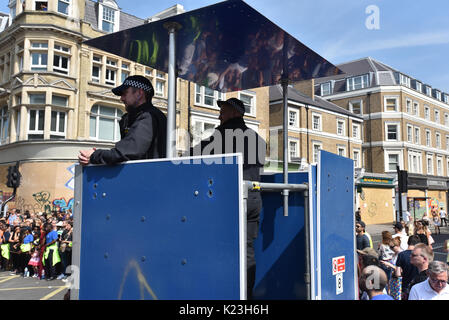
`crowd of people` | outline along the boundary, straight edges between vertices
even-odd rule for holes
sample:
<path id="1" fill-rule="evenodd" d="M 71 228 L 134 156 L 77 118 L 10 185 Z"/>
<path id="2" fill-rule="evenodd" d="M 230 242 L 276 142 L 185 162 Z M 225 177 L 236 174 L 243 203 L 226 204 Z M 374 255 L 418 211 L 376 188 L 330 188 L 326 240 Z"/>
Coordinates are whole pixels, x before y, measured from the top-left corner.
<path id="1" fill-rule="evenodd" d="M 435 242 L 432 236 L 431 223 L 434 227 L 434 234 L 440 234 L 441 225 L 447 226 L 446 213 L 442 207 L 440 211 L 433 209 L 431 213 L 433 218 L 429 219 L 425 214 L 422 219 L 414 221 L 406 214 L 406 220 L 394 223 L 392 232 L 387 230 L 382 232 L 382 238 L 377 248 L 373 247 L 372 238 L 366 230 L 366 224 L 361 220 L 360 211 L 356 212 L 356 243 L 358 255 L 359 296 L 360 300 L 449 300 L 449 288 L 447 284 L 449 272 L 449 240 L 445 241 L 444 248 L 448 253 L 447 262 L 435 261 L 432 246 Z"/>
<path id="2" fill-rule="evenodd" d="M 6 212 L 5 216 L 0 218 L 0 244 L 1 252 L 0 267 L 2 271 L 10 271 L 12 275 L 18 275 L 28 278 L 32 278 L 45 279 L 49 281 L 56 279 L 66 281 L 70 273 L 67 267 L 71 265 L 73 216 L 70 209 L 66 211 L 47 213 L 35 213 L 27 211 L 22 213 L 20 209 L 13 209 L 10 211 Z"/>

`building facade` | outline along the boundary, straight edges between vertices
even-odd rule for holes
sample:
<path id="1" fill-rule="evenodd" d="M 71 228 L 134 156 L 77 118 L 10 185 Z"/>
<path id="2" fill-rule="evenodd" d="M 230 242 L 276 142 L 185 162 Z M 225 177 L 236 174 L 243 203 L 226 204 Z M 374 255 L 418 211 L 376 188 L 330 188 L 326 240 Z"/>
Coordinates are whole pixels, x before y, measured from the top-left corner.
<path id="1" fill-rule="evenodd" d="M 314 94 L 314 80 L 298 82 L 288 88 L 288 133 L 289 163 L 299 163 L 298 169 L 318 161 L 318 153 L 320 149 L 353 159 L 355 168 L 360 168 L 361 164 L 362 140 L 362 130 L 363 120 L 361 116 L 355 115 L 349 111 L 325 100 Z M 283 88 L 279 85 L 270 87 L 270 159 L 274 161 L 271 166 L 275 168 L 275 159 L 283 161 Z"/>
<path id="2" fill-rule="evenodd" d="M 73 202 L 73 176 L 79 150 L 93 148 L 111 148 L 120 138 L 118 121 L 125 111 L 124 106 L 110 90 L 131 75 L 143 75 L 151 80 L 155 89 L 153 104 L 165 113 L 167 109 L 167 74 L 109 53 L 86 46 L 83 42 L 89 39 L 137 26 L 184 11 L 179 4 L 147 19 L 139 18 L 121 11 L 116 1 L 110 0 L 87 1 L 59 0 L 38 1 L 30 0 L 10 0 L 9 5 L 9 15 L 0 15 L 0 85 L 0 200 L 6 200 L 13 191 L 6 186 L 7 167 L 19 161 L 22 180 L 15 199 L 8 206 L 38 212 L 72 208 Z M 267 140 L 269 132 L 268 87 L 224 94 L 178 78 L 177 82 L 176 125 L 179 132 L 177 144 L 178 154 L 184 153 L 189 147 L 208 135 L 219 124 L 217 100 L 235 96 L 243 100 L 247 109 L 246 122 Z"/>
<path id="3" fill-rule="evenodd" d="M 337 65 L 345 74 L 339 76 L 317 79 L 315 87 L 315 93 L 340 106 L 361 116 L 364 120 L 363 162 L 363 166 L 368 173 L 387 174 L 396 178 L 397 165 L 402 170 L 407 170 L 409 175 L 409 198 L 418 197 L 429 197 L 428 201 L 420 204 L 419 218 L 434 205 L 447 207 L 447 185 L 449 174 L 449 95 L 404 73 L 371 58 L 365 58 Z"/>

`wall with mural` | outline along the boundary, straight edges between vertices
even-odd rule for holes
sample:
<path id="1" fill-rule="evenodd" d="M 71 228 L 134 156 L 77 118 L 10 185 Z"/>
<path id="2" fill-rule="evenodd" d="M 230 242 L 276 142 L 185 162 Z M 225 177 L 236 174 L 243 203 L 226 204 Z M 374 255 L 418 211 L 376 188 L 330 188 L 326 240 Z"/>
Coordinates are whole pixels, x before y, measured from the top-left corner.
<path id="1" fill-rule="evenodd" d="M 359 199 L 359 206 L 361 209 L 361 213 L 362 221 L 366 223 L 367 225 L 374 224 L 392 223 L 395 219 L 395 211 L 393 199 L 393 193 L 394 189 L 388 188 L 362 187 L 361 193 L 358 193 Z"/>
<path id="2" fill-rule="evenodd" d="M 427 201 L 412 199 L 420 197 L 424 198 L 426 195 L 424 191 L 416 190 L 408 190 L 408 205 L 409 211 L 414 219 L 419 220 L 428 212 L 431 217 L 431 211 L 434 209 L 438 211 L 440 207 L 446 208 L 447 191 L 431 190 L 427 191 Z"/>
<path id="3" fill-rule="evenodd" d="M 32 162 L 20 164 L 19 170 L 22 175 L 21 184 L 17 191 L 15 199 L 7 204 L 9 208 L 17 208 L 23 211 L 28 210 L 35 213 L 41 212 L 46 213 L 53 211 L 59 211 L 73 208 L 74 196 L 74 163 L 68 162 Z M 10 197 L 13 191 L 11 188 L 6 187 L 7 171 L 8 166 L 0 166 L 0 200 L 4 201 Z"/>

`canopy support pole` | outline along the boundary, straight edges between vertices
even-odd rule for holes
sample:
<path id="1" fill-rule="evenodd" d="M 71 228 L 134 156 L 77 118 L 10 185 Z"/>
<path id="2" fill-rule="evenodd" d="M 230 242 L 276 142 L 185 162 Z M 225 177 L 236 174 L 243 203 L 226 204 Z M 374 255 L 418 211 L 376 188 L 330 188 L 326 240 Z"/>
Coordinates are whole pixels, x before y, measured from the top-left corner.
<path id="1" fill-rule="evenodd" d="M 181 27 L 180 23 L 172 22 L 164 23 L 164 27 L 168 30 L 169 36 L 169 51 L 168 74 L 168 97 L 167 120 L 167 130 L 166 153 L 166 158 L 171 158 L 176 157 L 176 88 L 176 70 L 177 72 L 176 63 L 176 33 Z"/>

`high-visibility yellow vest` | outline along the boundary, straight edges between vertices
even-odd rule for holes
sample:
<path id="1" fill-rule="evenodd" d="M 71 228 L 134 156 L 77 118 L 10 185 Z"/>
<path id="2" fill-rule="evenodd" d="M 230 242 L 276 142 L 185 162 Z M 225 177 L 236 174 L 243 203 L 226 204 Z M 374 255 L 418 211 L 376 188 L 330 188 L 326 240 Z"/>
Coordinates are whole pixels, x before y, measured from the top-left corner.
<path id="1" fill-rule="evenodd" d="M 51 249 L 53 251 L 52 264 L 52 266 L 56 265 L 57 263 L 61 261 L 60 257 L 57 243 L 52 244 L 54 245 L 48 246 L 46 248 L 43 256 L 44 258 L 42 262 L 45 267 L 45 262 L 48 258 Z"/>
<path id="2" fill-rule="evenodd" d="M 32 243 L 28 243 L 26 244 L 21 244 L 20 247 L 21 251 L 25 253 L 26 252 L 30 252 L 32 248 Z"/>
<path id="3" fill-rule="evenodd" d="M 10 259 L 10 246 L 8 242 L 7 244 L 3 244 L 0 246 L 1 252 L 1 256 L 8 260 Z"/>

